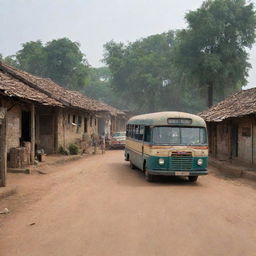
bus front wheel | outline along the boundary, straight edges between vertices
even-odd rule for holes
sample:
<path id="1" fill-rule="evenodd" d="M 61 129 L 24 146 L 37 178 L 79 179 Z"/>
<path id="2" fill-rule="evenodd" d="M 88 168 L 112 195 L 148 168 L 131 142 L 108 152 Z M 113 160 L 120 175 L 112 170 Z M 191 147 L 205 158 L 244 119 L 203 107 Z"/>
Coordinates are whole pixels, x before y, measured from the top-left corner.
<path id="1" fill-rule="evenodd" d="M 125 161 L 129 161 L 129 154 L 125 154 Z"/>
<path id="2" fill-rule="evenodd" d="M 190 182 L 196 182 L 198 178 L 198 176 L 189 176 L 188 178 Z"/>
<path id="3" fill-rule="evenodd" d="M 153 175 L 149 174 L 148 171 L 145 171 L 145 177 L 146 181 L 151 182 L 153 181 Z"/>

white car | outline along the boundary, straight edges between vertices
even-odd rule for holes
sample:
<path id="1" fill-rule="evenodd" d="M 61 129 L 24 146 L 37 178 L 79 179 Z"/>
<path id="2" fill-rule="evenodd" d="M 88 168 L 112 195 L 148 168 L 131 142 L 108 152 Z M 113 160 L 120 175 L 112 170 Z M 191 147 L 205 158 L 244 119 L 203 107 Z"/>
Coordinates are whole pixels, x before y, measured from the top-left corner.
<path id="1" fill-rule="evenodd" d="M 113 134 L 110 141 L 110 147 L 113 148 L 123 148 L 125 147 L 126 133 L 127 132 L 117 132 Z"/>

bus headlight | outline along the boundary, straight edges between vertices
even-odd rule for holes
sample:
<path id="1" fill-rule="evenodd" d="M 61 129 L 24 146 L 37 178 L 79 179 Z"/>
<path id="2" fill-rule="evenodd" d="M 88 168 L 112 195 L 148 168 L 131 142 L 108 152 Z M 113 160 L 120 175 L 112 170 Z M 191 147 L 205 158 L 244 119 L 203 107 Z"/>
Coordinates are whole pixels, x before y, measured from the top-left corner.
<path id="1" fill-rule="evenodd" d="M 159 165 L 164 165 L 165 161 L 164 159 L 160 158 L 158 161 Z"/>
<path id="2" fill-rule="evenodd" d="M 197 163 L 199 166 L 203 165 L 203 159 L 199 159 L 198 158 Z"/>

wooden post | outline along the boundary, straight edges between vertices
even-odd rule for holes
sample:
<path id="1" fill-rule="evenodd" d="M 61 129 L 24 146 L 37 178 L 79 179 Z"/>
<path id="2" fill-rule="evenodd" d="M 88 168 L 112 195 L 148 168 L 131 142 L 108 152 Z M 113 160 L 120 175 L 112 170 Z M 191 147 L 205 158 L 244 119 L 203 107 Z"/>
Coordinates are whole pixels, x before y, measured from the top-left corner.
<path id="1" fill-rule="evenodd" d="M 31 164 L 34 164 L 35 154 L 35 106 L 32 102 L 31 109 L 31 122 L 30 126 L 31 132 L 30 130 L 31 138 L 31 153 L 30 157 L 31 161 Z"/>
<path id="2" fill-rule="evenodd" d="M 3 113 L 4 118 L 0 118 L 1 122 L 0 127 L 1 125 L 0 134 L 0 186 L 6 186 L 6 182 L 7 164 L 7 155 L 6 136 L 6 109 L 1 108 L 0 111 L 2 113 L 1 116 Z"/>

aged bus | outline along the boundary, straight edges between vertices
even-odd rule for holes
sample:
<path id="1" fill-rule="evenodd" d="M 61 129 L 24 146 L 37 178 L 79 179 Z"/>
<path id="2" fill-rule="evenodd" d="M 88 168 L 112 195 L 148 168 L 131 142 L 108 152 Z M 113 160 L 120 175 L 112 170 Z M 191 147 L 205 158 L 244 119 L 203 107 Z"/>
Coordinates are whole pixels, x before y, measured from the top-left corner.
<path id="1" fill-rule="evenodd" d="M 146 181 L 152 181 L 155 175 L 163 175 L 186 176 L 190 182 L 196 182 L 199 175 L 207 175 L 208 157 L 207 132 L 205 121 L 200 117 L 192 114 L 180 112 L 158 112 L 133 117 L 127 122 L 125 155 L 125 160 L 130 162 L 131 168 L 140 168 L 145 174 Z"/>

